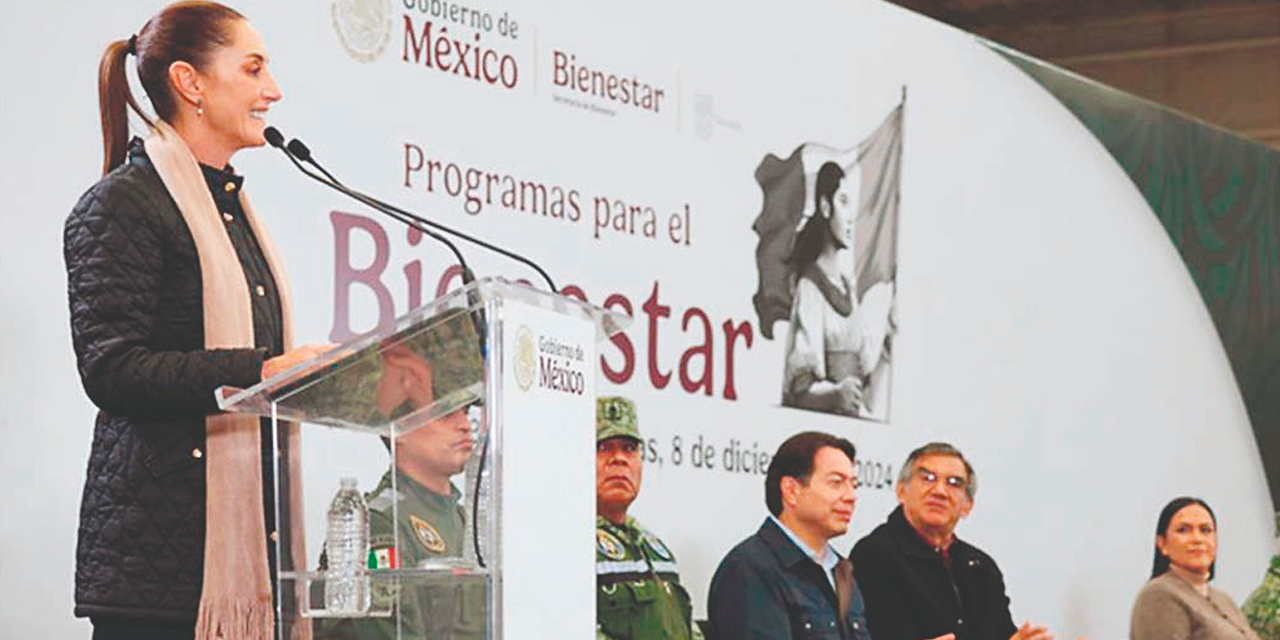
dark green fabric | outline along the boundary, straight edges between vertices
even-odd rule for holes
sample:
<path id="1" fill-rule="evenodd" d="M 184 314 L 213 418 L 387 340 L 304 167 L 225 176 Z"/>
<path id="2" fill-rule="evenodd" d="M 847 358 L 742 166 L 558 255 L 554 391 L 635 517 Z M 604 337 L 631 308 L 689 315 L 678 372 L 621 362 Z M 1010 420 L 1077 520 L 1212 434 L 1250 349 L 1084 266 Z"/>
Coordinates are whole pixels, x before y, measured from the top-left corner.
<path id="1" fill-rule="evenodd" d="M 369 509 L 370 543 L 371 552 L 395 547 L 399 568 L 416 569 L 422 561 L 460 556 L 463 549 L 466 514 L 459 503 L 460 493 L 454 488 L 450 497 L 434 493 L 403 473 L 397 475 L 397 489 L 393 491 L 389 471 L 375 490 L 366 496 Z M 487 588 L 483 576 L 456 576 L 447 582 L 440 580 L 403 580 L 398 586 L 375 580 L 373 587 L 373 609 L 384 609 L 393 602 L 395 614 L 400 618 L 399 638 L 419 640 L 481 640 L 486 637 L 485 622 Z M 359 620 L 324 620 L 318 627 L 317 638 L 324 640 L 390 640 L 397 637 L 395 618 L 372 618 Z M 392 506 L 398 502 L 399 524 L 393 521 Z M 399 538 L 398 547 L 393 532 L 397 529 Z"/>
<path id="2" fill-rule="evenodd" d="M 701 633 L 692 622 L 690 597 L 680 582 L 674 556 L 661 540 L 641 527 L 633 518 L 628 517 L 624 524 L 618 525 L 597 516 L 597 640 L 701 640 Z"/>
<path id="3" fill-rule="evenodd" d="M 1197 121 L 1137 97 L 1075 76 L 996 46 L 990 46 L 1048 90 L 1095 135 L 1140 190 L 1183 259 L 1216 326 L 1246 406 L 1265 469 L 1274 507 L 1280 511 L 1280 152 Z"/>

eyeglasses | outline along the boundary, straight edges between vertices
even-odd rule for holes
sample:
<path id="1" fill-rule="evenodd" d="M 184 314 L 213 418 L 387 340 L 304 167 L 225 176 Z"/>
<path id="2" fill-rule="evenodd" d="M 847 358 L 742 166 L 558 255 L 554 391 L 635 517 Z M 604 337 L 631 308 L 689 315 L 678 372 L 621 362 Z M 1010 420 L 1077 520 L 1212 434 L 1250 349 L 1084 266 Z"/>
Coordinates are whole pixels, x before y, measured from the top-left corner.
<path id="1" fill-rule="evenodd" d="M 916 477 L 928 486 L 932 486 L 938 481 L 941 476 L 935 472 L 924 467 L 917 467 Z M 959 476 L 948 476 L 944 478 L 946 487 L 950 490 L 958 492 L 964 491 L 967 487 L 968 483 L 967 479 Z"/>

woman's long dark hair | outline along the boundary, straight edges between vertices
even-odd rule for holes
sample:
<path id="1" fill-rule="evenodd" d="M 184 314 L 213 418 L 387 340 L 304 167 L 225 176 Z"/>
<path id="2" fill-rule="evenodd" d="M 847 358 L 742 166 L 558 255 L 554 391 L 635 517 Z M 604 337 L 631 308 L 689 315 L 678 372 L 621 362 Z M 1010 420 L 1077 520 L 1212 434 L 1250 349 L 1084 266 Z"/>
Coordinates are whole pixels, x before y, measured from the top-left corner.
<path id="1" fill-rule="evenodd" d="M 845 175 L 844 171 L 837 163 L 828 161 L 820 167 L 816 178 L 814 192 L 814 210 L 796 237 L 792 251 L 787 261 L 794 273 L 800 274 L 814 262 L 829 238 L 830 230 L 830 215 L 834 215 L 834 195 Z M 828 206 L 828 215 L 823 216 L 821 204 L 824 200 Z"/>
<path id="2" fill-rule="evenodd" d="M 1216 518 L 1213 511 L 1206 502 L 1198 498 L 1185 496 L 1176 498 L 1167 504 L 1161 512 L 1157 523 L 1156 536 L 1167 536 L 1169 527 L 1172 519 L 1180 510 L 1191 505 L 1198 505 L 1204 508 L 1209 514 L 1214 523 L 1215 531 L 1217 527 Z M 1158 544 L 1154 543 L 1155 547 L 1152 573 L 1150 578 L 1155 578 L 1169 571 L 1170 562 L 1169 557 L 1161 553 Z M 1209 568 L 1209 578 L 1211 579 L 1215 576 L 1216 560 Z"/>
<path id="3" fill-rule="evenodd" d="M 128 108 L 132 108 L 149 126 L 152 122 L 140 107 L 130 90 L 126 72 L 126 59 L 131 52 L 137 56 L 137 73 L 143 88 L 157 116 L 162 119 L 171 119 L 176 110 L 175 96 L 169 85 L 168 70 L 174 61 L 184 61 L 199 69 L 203 69 L 216 48 L 228 44 L 231 38 L 231 24 L 244 18 L 239 12 L 215 2 L 203 1 L 189 1 L 170 4 L 149 20 L 135 37 L 110 43 L 102 55 L 99 70 L 99 97 L 104 149 L 103 174 L 107 173 L 124 162 L 128 141 Z"/>

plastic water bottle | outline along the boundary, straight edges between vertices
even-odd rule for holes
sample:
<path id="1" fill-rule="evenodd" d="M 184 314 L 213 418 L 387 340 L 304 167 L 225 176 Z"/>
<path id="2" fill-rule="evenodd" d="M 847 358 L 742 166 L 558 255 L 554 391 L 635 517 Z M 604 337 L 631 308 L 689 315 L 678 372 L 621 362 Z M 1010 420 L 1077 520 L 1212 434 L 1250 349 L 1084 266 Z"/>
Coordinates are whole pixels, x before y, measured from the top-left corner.
<path id="1" fill-rule="evenodd" d="M 354 478 L 342 478 L 337 492 L 328 511 L 328 525 L 326 543 L 327 566 L 324 585 L 325 609 L 331 615 L 357 615 L 367 612 L 371 603 L 370 581 L 368 575 L 364 573 L 369 552 L 368 508 Z"/>

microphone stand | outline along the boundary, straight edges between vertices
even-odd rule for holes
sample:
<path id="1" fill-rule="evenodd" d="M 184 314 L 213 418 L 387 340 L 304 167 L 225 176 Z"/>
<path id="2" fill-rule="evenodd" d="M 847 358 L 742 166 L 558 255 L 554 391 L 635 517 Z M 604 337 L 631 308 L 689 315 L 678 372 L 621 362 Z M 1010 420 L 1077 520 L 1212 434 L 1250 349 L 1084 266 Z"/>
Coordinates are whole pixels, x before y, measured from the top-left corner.
<path id="1" fill-rule="evenodd" d="M 439 241 L 451 250 L 461 267 L 464 286 L 472 284 L 476 279 L 455 244 L 443 236 L 424 227 L 429 226 L 437 227 L 530 265 L 542 275 L 555 292 L 555 287 L 549 276 L 539 266 L 524 258 L 429 221 L 421 217 L 388 204 L 346 186 L 314 160 L 306 146 L 295 138 L 286 146 L 281 133 L 273 127 L 268 127 L 265 133 L 268 143 L 282 151 L 300 172 L 312 179 L 384 214 Z M 479 568 L 487 568 L 481 548 L 479 532 L 480 491 L 484 476 L 489 440 L 486 428 L 474 474 L 474 489 L 472 493 L 472 545 Z M 478 310 L 470 314 L 479 336 L 485 335 L 485 322 L 483 310 Z M 479 306 L 480 301 L 473 290 L 467 292 L 469 306 Z M 299 156 L 323 173 L 323 177 L 307 169 L 299 160 Z M 480 347 L 482 358 L 488 357 L 486 345 L 482 341 Z"/>
<path id="2" fill-rule="evenodd" d="M 419 223 L 486 249 L 528 266 L 540 275 L 553 293 L 558 293 L 558 289 L 549 274 L 539 265 L 527 257 L 447 226 L 428 219 L 355 190 L 342 187 L 350 192 L 358 195 L 366 201 L 376 203 L 382 207 L 394 211 Z M 289 140 L 286 150 L 290 156 L 314 166 L 337 185 L 341 186 L 341 182 L 334 177 L 315 160 L 309 148 L 298 139 Z"/>
<path id="3" fill-rule="evenodd" d="M 366 195 L 351 189 L 326 174 L 328 180 L 314 173 L 302 164 L 282 142 L 282 137 L 276 129 L 269 127 L 268 131 L 277 135 L 267 135 L 269 144 L 281 150 L 300 172 L 312 179 L 353 199 L 379 212 L 444 244 L 451 252 L 463 270 L 464 282 L 468 284 L 474 280 L 470 269 L 456 245 L 444 236 L 429 229 L 420 221 L 401 212 L 387 207 L 382 203 Z"/>

